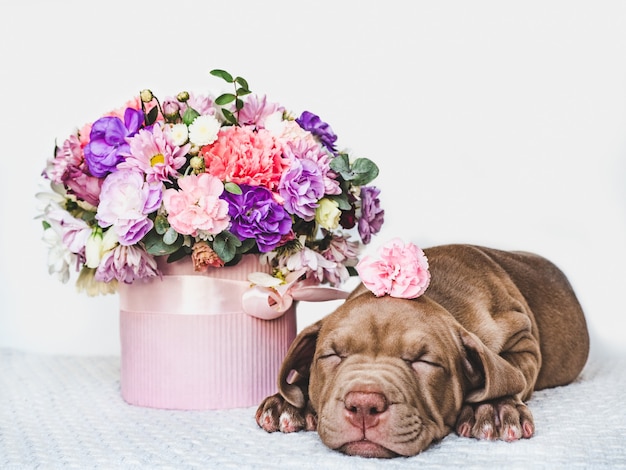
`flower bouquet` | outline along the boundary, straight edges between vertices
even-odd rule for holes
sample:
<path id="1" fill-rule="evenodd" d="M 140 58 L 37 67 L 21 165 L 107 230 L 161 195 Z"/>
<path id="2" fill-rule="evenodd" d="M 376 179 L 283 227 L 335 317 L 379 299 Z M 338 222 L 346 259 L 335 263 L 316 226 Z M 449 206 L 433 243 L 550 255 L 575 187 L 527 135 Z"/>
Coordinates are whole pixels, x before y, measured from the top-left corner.
<path id="1" fill-rule="evenodd" d="M 182 92 L 161 102 L 148 90 L 143 90 L 139 97 L 76 131 L 57 147 L 42 175 L 51 182 L 53 193 L 38 196 L 48 202 L 43 210 L 44 239 L 50 248 L 49 271 L 68 281 L 71 267 L 79 269 L 77 288 L 92 295 L 115 292 L 116 283 L 160 276 L 155 257 L 166 257 L 169 262 L 190 256 L 196 270 L 236 264 L 245 253 L 258 253 L 271 266 L 272 286 L 282 284 L 291 273 L 303 271 L 302 276 L 312 282 L 339 285 L 345 281 L 358 260 L 359 243 L 344 231 L 355 228 L 365 245 L 382 227 L 384 212 L 380 207 L 378 188 L 367 185 L 378 175 L 378 167 L 367 158 L 350 159 L 347 153 L 336 149 L 337 137 L 329 125 L 307 110 L 296 119 L 283 107 L 251 92 L 246 80 L 215 69 L 210 73 L 233 85 L 233 92 L 215 97 Z"/>
<path id="2" fill-rule="evenodd" d="M 245 274 L 246 290 L 252 285 L 266 295 L 260 309 L 290 310 L 295 291 L 324 284 L 337 289 L 354 271 L 360 249 L 380 230 L 384 217 L 377 188 L 369 185 L 379 172 L 377 166 L 367 158 L 352 159 L 347 152 L 337 149 L 337 137 L 329 125 L 308 110 L 295 117 L 281 105 L 251 91 L 246 80 L 222 70 L 212 70 L 210 74 L 226 82 L 230 90 L 217 96 L 185 92 L 160 100 L 147 88 L 123 106 L 78 129 L 56 147 L 42 174 L 50 183 L 52 191 L 37 194 L 42 202 L 43 240 L 49 245 L 49 271 L 66 283 L 75 269 L 78 289 L 92 295 L 120 291 L 122 311 L 131 303 L 137 309 L 149 303 L 160 305 L 147 290 L 126 302 L 125 296 L 141 286 L 157 284 L 161 291 L 170 287 L 159 281 L 182 274 L 178 265 L 187 265 L 196 276 L 218 278 L 241 263 L 251 266 Z M 183 304 L 189 295 L 170 291 L 167 296 L 171 309 Z M 225 287 L 212 291 L 211 298 L 230 290 Z M 209 288 L 196 286 L 193 291 L 203 291 Z"/>

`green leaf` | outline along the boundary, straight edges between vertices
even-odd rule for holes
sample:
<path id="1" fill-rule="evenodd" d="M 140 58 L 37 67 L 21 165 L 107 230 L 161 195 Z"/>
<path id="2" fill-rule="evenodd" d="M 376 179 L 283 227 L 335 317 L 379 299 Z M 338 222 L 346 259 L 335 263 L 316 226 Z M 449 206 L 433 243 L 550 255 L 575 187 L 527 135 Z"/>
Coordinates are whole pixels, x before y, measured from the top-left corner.
<path id="1" fill-rule="evenodd" d="M 253 238 L 244 239 L 240 247 L 238 248 L 237 253 L 242 254 L 247 252 L 251 250 L 256 247 L 256 242 Z"/>
<path id="2" fill-rule="evenodd" d="M 169 255 L 179 250 L 184 242 L 184 237 L 178 237 L 175 243 L 169 245 L 165 243 L 161 235 L 157 234 L 156 231 L 152 230 L 144 237 L 143 241 L 147 252 L 155 256 Z"/>
<path id="3" fill-rule="evenodd" d="M 237 248 L 243 243 L 234 235 L 226 230 L 215 236 L 213 243 L 213 249 L 222 260 L 227 263 L 233 259 L 237 252 Z"/>
<path id="4" fill-rule="evenodd" d="M 190 107 L 188 107 L 185 112 L 183 116 L 183 122 L 188 126 L 201 114 L 194 109 Z"/>
<path id="5" fill-rule="evenodd" d="M 249 86 L 247 81 L 243 78 L 238 76 L 238 77 L 235 78 L 235 82 L 240 85 L 242 89 L 249 93 Z"/>
<path id="6" fill-rule="evenodd" d="M 51 228 L 51 226 L 47 221 L 43 220 L 42 221 L 43 229 L 46 230 L 50 228 Z"/>
<path id="7" fill-rule="evenodd" d="M 232 115 L 234 114 L 228 110 L 224 108 L 222 108 L 222 112 L 224 116 L 225 119 L 230 123 L 236 125 L 238 125 L 238 121 L 236 117 L 237 116 Z"/>
<path id="8" fill-rule="evenodd" d="M 246 89 L 247 90 L 245 90 L 241 88 L 237 90 L 236 95 L 239 97 L 247 95 L 251 93 L 251 91 Z"/>
<path id="9" fill-rule="evenodd" d="M 359 186 L 365 185 L 370 182 L 378 176 L 379 170 L 376 164 L 370 160 L 366 158 L 358 158 L 352 163 L 351 169 L 353 174 L 353 178 L 351 180 L 352 184 Z"/>
<path id="10" fill-rule="evenodd" d="M 218 69 L 210 70 L 210 74 L 217 77 L 221 78 L 227 82 L 229 83 L 233 83 L 235 81 L 234 80 L 231 74 L 226 71 Z"/>
<path id="11" fill-rule="evenodd" d="M 330 165 L 331 169 L 340 174 L 346 179 L 344 175 L 351 175 L 349 159 L 347 154 L 340 154 L 331 160 Z"/>
<path id="12" fill-rule="evenodd" d="M 324 196 L 338 203 L 338 208 L 343 211 L 349 210 L 353 209 L 349 202 L 347 196 L 347 195 L 342 193 L 341 195 Z"/>
<path id="13" fill-rule="evenodd" d="M 155 123 L 158 117 L 158 113 L 159 111 L 157 106 L 154 106 L 147 114 L 145 118 L 146 126 L 150 126 Z"/>
<path id="14" fill-rule="evenodd" d="M 231 93 L 226 93 L 219 96 L 215 99 L 215 104 L 222 106 L 227 104 L 230 103 L 236 99 L 235 95 Z"/>
<path id="15" fill-rule="evenodd" d="M 179 260 L 190 254 L 191 249 L 187 247 L 182 247 L 173 253 L 168 256 L 167 260 L 168 264 Z"/>
<path id="16" fill-rule="evenodd" d="M 234 194 L 241 195 L 242 193 L 240 186 L 235 183 L 231 182 L 228 182 L 224 183 L 225 190 L 232 194 Z"/>
<path id="17" fill-rule="evenodd" d="M 177 240 L 179 236 L 179 234 L 171 227 L 169 227 L 163 236 L 163 242 L 167 245 L 173 245 Z"/>
<path id="18" fill-rule="evenodd" d="M 170 227 L 170 225 L 166 217 L 162 215 L 157 215 L 154 222 L 154 226 L 155 230 L 159 235 L 163 235 Z"/>
<path id="19" fill-rule="evenodd" d="M 236 105 L 236 110 L 239 111 L 244 107 L 244 102 L 240 99 L 236 99 L 235 103 Z"/>

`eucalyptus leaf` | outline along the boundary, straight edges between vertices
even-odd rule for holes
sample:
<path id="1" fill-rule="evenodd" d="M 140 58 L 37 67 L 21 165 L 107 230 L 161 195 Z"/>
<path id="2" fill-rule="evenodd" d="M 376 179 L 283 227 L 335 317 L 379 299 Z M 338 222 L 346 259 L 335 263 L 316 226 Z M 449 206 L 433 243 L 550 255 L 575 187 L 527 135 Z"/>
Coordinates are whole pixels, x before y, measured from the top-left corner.
<path id="1" fill-rule="evenodd" d="M 154 226 L 155 230 L 159 235 L 163 235 L 170 227 L 170 225 L 166 217 L 162 215 L 157 215 L 154 221 Z"/>
<path id="2" fill-rule="evenodd" d="M 215 100 L 215 104 L 222 106 L 232 102 L 236 99 L 235 95 L 231 93 L 224 93 L 216 98 Z"/>
<path id="3" fill-rule="evenodd" d="M 338 195 L 326 196 L 327 197 L 334 201 L 338 203 L 338 208 L 343 211 L 348 211 L 352 209 L 352 207 L 350 204 L 346 195 L 342 193 Z"/>
<path id="4" fill-rule="evenodd" d="M 163 242 L 168 245 L 173 245 L 177 240 L 179 236 L 179 234 L 171 227 L 169 227 L 163 236 Z"/>
<path id="5" fill-rule="evenodd" d="M 338 173 L 340 173 L 342 176 L 351 174 L 350 170 L 350 166 L 349 159 L 347 154 L 340 154 L 336 156 L 336 157 L 332 159 L 330 165 L 331 169 Z"/>
<path id="6" fill-rule="evenodd" d="M 213 243 L 213 249 L 220 258 L 226 263 L 232 260 L 235 256 L 237 252 L 237 248 L 243 243 L 233 234 L 227 231 L 224 231 L 215 236 Z"/>
<path id="7" fill-rule="evenodd" d="M 188 255 L 189 255 L 191 250 L 187 247 L 182 247 L 173 253 L 168 256 L 167 260 L 168 264 L 182 259 Z"/>
<path id="8" fill-rule="evenodd" d="M 352 180 L 352 184 L 359 186 L 365 185 L 370 182 L 378 176 L 379 170 L 376 164 L 370 160 L 366 158 L 357 158 L 352 164 L 351 168 L 353 175 Z"/>
<path id="9" fill-rule="evenodd" d="M 253 238 L 249 238 L 242 241 L 241 245 L 237 250 L 238 253 L 242 254 L 246 253 L 256 247 L 256 242 Z"/>
<path id="10" fill-rule="evenodd" d="M 229 83 L 233 83 L 235 81 L 234 80 L 231 74 L 226 71 L 218 69 L 210 70 L 210 74 L 217 77 L 221 78 L 227 82 Z"/>
<path id="11" fill-rule="evenodd" d="M 143 242 L 148 253 L 155 256 L 169 255 L 179 250 L 184 242 L 184 237 L 178 237 L 175 243 L 170 245 L 163 242 L 163 237 L 152 230 L 144 237 Z"/>

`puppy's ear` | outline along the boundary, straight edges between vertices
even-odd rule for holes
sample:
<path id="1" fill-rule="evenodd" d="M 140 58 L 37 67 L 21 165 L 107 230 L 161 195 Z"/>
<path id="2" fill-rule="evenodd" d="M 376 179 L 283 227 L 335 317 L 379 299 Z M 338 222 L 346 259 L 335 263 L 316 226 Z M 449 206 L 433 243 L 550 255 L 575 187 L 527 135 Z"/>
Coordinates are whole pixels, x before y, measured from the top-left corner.
<path id="1" fill-rule="evenodd" d="M 310 370 L 311 365 L 315 351 L 318 334 L 324 321 L 320 320 L 302 330 L 295 339 L 291 345 L 281 366 L 278 381 L 278 388 L 281 395 L 292 405 L 298 408 L 304 408 L 308 397 L 308 389 Z"/>
<path id="2" fill-rule="evenodd" d="M 500 356 L 492 351 L 475 335 L 465 330 L 461 330 L 460 336 L 463 348 L 462 355 L 462 363 L 467 386 L 469 392 L 466 396 L 466 401 L 472 403 L 480 402 L 500 397 L 516 395 L 524 390 L 526 381 L 521 371 L 513 366 Z"/>

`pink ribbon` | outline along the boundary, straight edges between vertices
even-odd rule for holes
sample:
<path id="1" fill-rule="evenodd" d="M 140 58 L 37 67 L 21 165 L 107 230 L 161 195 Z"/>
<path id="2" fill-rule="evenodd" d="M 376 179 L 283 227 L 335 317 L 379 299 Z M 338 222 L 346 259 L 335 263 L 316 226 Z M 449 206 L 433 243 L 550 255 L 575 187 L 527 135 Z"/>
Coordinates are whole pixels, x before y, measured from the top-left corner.
<path id="1" fill-rule="evenodd" d="M 243 312 L 259 319 L 270 320 L 280 317 L 291 307 L 294 301 L 322 301 L 346 299 L 350 293 L 340 289 L 311 284 L 305 280 L 298 281 L 297 272 L 293 280 L 274 288 L 255 286 L 251 287 L 248 281 L 204 277 L 191 275 L 168 275 L 145 282 L 138 281 L 130 285 L 120 283 L 118 287 L 121 309 L 129 312 L 148 313 L 161 313 L 191 315 L 215 315 L 239 313 Z"/>
<path id="2" fill-rule="evenodd" d="M 283 314 L 290 308 L 294 301 L 313 301 L 313 302 L 344 299 L 348 297 L 349 293 L 343 290 L 335 288 L 323 286 L 307 284 L 305 280 L 279 286 L 275 288 L 256 286 L 250 288 L 242 295 L 242 306 L 244 311 L 248 314 L 257 318 L 267 320 L 271 320 L 279 317 Z"/>

